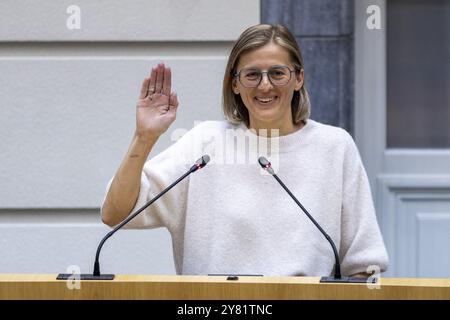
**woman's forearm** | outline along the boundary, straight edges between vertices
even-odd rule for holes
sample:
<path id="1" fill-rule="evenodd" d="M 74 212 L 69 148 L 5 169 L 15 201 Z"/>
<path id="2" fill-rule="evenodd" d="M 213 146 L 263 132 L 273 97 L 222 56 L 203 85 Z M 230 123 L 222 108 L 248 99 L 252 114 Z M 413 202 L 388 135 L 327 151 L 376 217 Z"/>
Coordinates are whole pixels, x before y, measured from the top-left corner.
<path id="1" fill-rule="evenodd" d="M 142 170 L 149 154 L 158 138 L 146 137 L 142 137 L 135 133 L 128 151 L 114 177 L 102 207 L 102 219 L 104 223 L 110 226 L 115 226 L 125 219 L 129 215 L 135 204 L 139 194 Z"/>

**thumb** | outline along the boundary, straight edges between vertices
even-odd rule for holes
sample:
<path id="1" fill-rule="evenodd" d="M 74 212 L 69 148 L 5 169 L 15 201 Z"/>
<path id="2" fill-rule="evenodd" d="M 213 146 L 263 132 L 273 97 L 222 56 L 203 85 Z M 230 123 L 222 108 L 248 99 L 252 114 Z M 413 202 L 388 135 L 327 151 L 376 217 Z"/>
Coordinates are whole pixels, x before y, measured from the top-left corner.
<path id="1" fill-rule="evenodd" d="M 174 92 L 170 94 L 169 101 L 169 106 L 172 107 L 176 107 L 174 108 L 178 107 L 179 103 L 178 101 L 177 94 L 178 93 Z"/>

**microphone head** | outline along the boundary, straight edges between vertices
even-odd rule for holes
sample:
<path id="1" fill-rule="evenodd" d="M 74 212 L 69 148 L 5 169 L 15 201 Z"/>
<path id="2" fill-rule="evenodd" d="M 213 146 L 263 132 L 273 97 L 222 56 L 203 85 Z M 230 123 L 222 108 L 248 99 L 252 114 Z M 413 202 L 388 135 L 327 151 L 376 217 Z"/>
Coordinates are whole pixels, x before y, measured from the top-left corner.
<path id="1" fill-rule="evenodd" d="M 205 155 L 201 157 L 201 158 L 203 162 L 203 166 L 204 166 L 210 161 L 210 157 L 209 155 Z"/>
<path id="2" fill-rule="evenodd" d="M 265 157 L 261 156 L 262 157 L 259 157 L 258 161 L 260 165 L 264 168 L 268 165 L 270 165 L 270 163 Z"/>
<path id="3" fill-rule="evenodd" d="M 194 165 L 191 167 L 190 171 L 193 172 L 197 171 L 199 169 L 203 168 L 210 160 L 210 156 L 208 155 L 204 155 L 196 161 Z"/>
<path id="4" fill-rule="evenodd" d="M 265 157 L 261 156 L 262 157 L 259 157 L 258 161 L 262 168 L 272 175 L 276 174 L 275 173 L 272 167 L 271 168 L 271 164 Z"/>

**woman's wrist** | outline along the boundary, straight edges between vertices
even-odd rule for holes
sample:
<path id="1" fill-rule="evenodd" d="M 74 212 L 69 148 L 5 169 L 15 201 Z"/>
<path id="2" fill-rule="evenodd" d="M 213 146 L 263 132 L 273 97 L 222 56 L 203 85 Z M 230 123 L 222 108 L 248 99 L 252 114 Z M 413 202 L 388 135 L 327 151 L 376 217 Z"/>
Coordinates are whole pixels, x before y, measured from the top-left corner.
<path id="1" fill-rule="evenodd" d="M 158 139 L 159 139 L 159 135 L 149 134 L 144 134 L 140 133 L 137 131 L 135 131 L 134 135 L 134 139 L 137 143 L 145 145 L 151 145 L 155 144 Z"/>
<path id="2" fill-rule="evenodd" d="M 133 140 L 129 151 L 129 157 L 132 158 L 140 158 L 147 159 L 148 156 L 157 140 L 158 140 L 159 136 L 147 135 L 140 134 L 136 131 L 134 134 Z"/>

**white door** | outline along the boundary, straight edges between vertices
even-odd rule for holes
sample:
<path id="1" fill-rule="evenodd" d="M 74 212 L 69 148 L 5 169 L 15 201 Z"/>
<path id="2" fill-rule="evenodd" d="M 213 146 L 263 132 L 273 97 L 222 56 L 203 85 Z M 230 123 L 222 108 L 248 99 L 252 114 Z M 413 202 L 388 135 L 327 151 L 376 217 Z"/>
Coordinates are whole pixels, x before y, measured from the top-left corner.
<path id="1" fill-rule="evenodd" d="M 379 221 L 390 258 L 390 269 L 382 276 L 397 277 L 450 277 L 450 1 L 435 0 L 425 1 L 396 0 L 376 1 L 355 1 L 355 136 L 370 179 Z M 370 5 L 378 6 L 381 17 L 381 29 L 373 28 L 378 9 Z"/>

